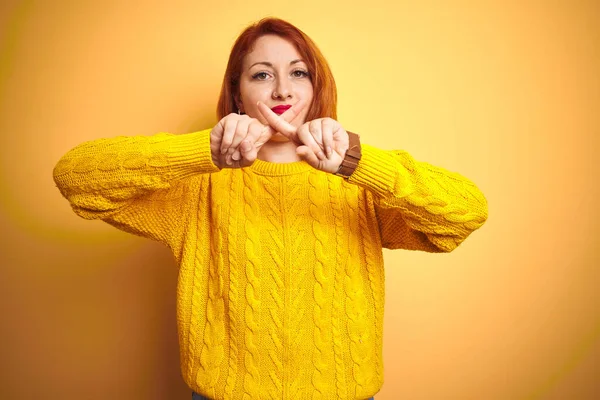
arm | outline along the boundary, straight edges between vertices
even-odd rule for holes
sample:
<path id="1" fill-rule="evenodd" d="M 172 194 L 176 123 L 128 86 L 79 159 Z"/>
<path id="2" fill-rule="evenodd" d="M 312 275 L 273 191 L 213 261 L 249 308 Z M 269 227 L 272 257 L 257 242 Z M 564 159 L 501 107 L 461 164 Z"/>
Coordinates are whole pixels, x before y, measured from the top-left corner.
<path id="1" fill-rule="evenodd" d="M 473 182 L 460 175 L 426 163 L 415 161 L 406 151 L 385 151 L 363 144 L 362 149 L 362 157 L 356 169 L 347 181 L 367 189 L 373 198 L 384 247 L 394 249 L 399 248 L 432 252 L 450 252 L 460 245 L 472 232 L 482 226 L 488 215 L 487 200 Z"/>
<path id="2" fill-rule="evenodd" d="M 160 241 L 172 247 L 174 238 L 173 231 L 179 227 L 184 199 L 189 196 L 185 178 L 219 171 L 212 160 L 210 145 L 210 129 L 182 135 L 161 133 L 151 136 L 120 137 L 90 141 L 73 148 L 60 159 L 53 171 L 54 180 L 62 195 L 69 200 L 75 213 L 84 219 L 101 219 L 127 232 Z"/>

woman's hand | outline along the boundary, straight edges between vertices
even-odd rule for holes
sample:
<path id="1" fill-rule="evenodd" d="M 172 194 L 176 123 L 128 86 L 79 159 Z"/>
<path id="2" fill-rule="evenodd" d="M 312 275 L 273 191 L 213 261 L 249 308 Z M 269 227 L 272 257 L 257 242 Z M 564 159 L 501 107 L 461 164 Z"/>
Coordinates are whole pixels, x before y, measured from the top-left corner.
<path id="1" fill-rule="evenodd" d="M 249 166 L 254 162 L 260 149 L 276 132 L 271 126 L 262 124 L 258 119 L 243 115 L 231 113 L 220 120 L 211 131 L 210 138 L 210 144 L 213 163 L 219 168 L 241 168 Z M 306 104 L 305 102 L 299 102 L 284 112 L 279 119 L 289 124 L 302 110 Z"/>
<path id="2" fill-rule="evenodd" d="M 210 144 L 213 163 L 220 168 L 240 168 L 251 165 L 256 158 L 257 151 L 256 146 L 248 144 L 257 142 L 254 140 L 247 142 L 247 138 L 259 138 L 268 130 L 259 121 L 248 116 L 231 113 L 220 120 L 211 131 L 210 136 Z M 239 146 L 245 151 L 236 153 L 236 160 L 233 160 L 233 152 L 229 151 L 231 144 L 235 144 L 234 150 Z"/>
<path id="3" fill-rule="evenodd" d="M 285 119 L 277 115 L 263 103 L 259 102 L 258 109 L 269 124 L 275 131 L 279 132 L 298 145 L 296 153 L 308 163 L 315 168 L 325 172 L 334 173 L 339 169 L 349 145 L 349 138 L 347 133 L 338 121 L 331 118 L 321 118 L 309 121 L 297 128 L 292 125 Z"/>

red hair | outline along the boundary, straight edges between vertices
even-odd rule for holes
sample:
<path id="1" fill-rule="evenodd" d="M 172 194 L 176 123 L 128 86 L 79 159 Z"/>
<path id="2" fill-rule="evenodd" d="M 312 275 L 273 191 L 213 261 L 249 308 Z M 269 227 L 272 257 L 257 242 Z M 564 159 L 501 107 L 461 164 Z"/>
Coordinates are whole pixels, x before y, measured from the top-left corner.
<path id="1" fill-rule="evenodd" d="M 235 97 L 239 96 L 242 65 L 245 56 L 251 51 L 256 40 L 262 36 L 269 34 L 274 34 L 287 40 L 293 44 L 307 65 L 310 77 L 315 95 L 305 121 L 327 117 L 337 119 L 337 91 L 334 79 L 328 64 L 324 57 L 314 42 L 302 31 L 284 20 L 269 17 L 262 19 L 246 28 L 237 39 L 232 48 L 226 70 L 217 107 L 217 116 L 219 120 L 231 113 L 238 112 Z"/>

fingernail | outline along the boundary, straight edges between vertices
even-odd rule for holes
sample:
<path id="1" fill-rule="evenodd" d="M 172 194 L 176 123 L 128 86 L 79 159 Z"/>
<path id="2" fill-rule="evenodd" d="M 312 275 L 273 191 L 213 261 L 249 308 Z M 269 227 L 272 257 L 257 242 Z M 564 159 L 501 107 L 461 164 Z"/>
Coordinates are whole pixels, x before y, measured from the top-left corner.
<path id="1" fill-rule="evenodd" d="M 239 153 L 240 152 L 236 152 L 232 155 L 232 159 L 236 161 L 238 161 L 241 157 Z"/>
<path id="2" fill-rule="evenodd" d="M 233 164 L 232 160 L 228 157 L 227 156 L 226 163 L 227 165 L 231 165 Z"/>
<path id="3" fill-rule="evenodd" d="M 224 153 L 225 155 L 228 149 L 224 148 L 222 150 L 221 148 L 221 152 L 222 156 Z"/>
<path id="4" fill-rule="evenodd" d="M 327 150 L 326 148 L 327 154 L 327 158 L 331 157 L 332 153 L 332 150 L 330 146 L 327 146 Z"/>
<path id="5" fill-rule="evenodd" d="M 325 156 L 323 152 L 321 151 L 319 151 L 318 156 L 321 160 L 324 160 L 325 158 Z"/>

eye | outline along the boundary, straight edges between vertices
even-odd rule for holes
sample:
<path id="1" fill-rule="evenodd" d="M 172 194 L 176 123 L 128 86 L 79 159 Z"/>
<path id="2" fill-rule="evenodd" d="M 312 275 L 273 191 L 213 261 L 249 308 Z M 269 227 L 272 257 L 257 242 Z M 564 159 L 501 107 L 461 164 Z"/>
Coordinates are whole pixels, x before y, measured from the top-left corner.
<path id="1" fill-rule="evenodd" d="M 256 80 L 264 80 L 268 78 L 268 74 L 265 72 L 259 72 L 253 75 L 252 74 L 252 78 Z"/>
<path id="2" fill-rule="evenodd" d="M 292 72 L 293 76 L 299 78 L 308 77 L 309 75 L 309 73 L 307 71 L 303 70 L 296 70 Z"/>

